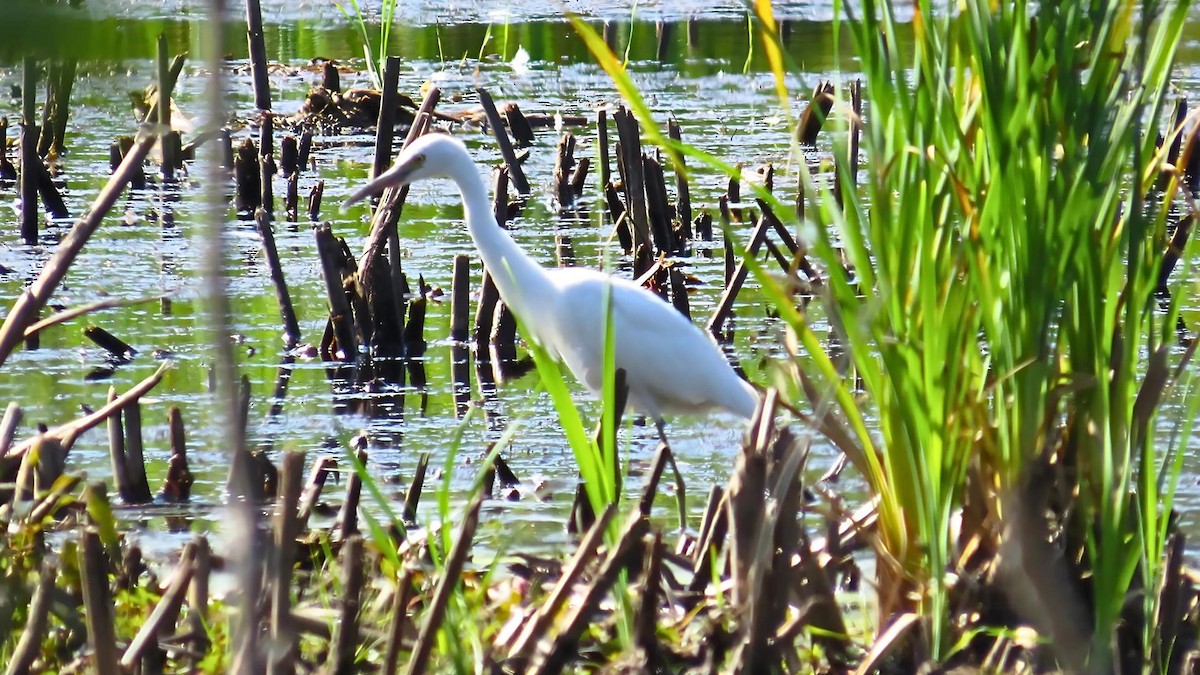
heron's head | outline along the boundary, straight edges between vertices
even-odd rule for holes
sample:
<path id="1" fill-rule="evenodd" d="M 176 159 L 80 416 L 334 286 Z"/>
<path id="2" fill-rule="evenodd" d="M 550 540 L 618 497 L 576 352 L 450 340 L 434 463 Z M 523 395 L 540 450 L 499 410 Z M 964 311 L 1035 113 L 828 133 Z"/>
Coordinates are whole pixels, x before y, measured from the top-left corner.
<path id="1" fill-rule="evenodd" d="M 388 187 L 399 186 L 430 178 L 441 177 L 451 177 L 454 169 L 465 157 L 469 163 L 469 156 L 462 142 L 445 134 L 431 133 L 418 137 L 402 150 L 392 167 L 351 195 L 342 205 L 342 210 L 369 196 L 380 193 Z"/>

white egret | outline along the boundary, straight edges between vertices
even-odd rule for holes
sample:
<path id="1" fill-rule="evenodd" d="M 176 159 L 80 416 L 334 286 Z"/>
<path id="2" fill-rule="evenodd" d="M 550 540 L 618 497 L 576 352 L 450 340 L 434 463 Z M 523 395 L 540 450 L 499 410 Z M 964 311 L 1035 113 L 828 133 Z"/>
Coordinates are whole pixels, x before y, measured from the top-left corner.
<path id="1" fill-rule="evenodd" d="M 662 298 L 628 280 L 585 268 L 544 268 L 527 255 L 495 220 L 481 174 L 462 142 L 444 134 L 427 134 L 408 144 L 392 167 L 352 195 L 342 208 L 391 187 L 437 177 L 449 178 L 458 186 L 464 206 L 464 218 L 471 237 L 502 298 L 520 320 L 529 337 L 567 365 L 577 379 L 593 392 L 601 392 L 605 328 L 604 293 L 611 288 L 615 367 L 625 369 L 630 407 L 652 418 L 664 440 L 663 415 L 724 410 L 749 420 L 759 400 L 755 388 L 737 375 L 715 343 Z"/>

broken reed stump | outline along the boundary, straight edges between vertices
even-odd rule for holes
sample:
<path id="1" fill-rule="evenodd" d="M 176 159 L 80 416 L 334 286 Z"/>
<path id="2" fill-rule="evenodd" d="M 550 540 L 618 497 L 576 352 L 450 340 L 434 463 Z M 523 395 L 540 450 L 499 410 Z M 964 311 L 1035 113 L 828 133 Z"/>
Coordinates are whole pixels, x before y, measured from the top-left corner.
<path id="1" fill-rule="evenodd" d="M 398 93 L 400 58 L 396 56 L 388 56 L 385 62 L 383 77 L 380 107 L 375 140 L 373 167 L 371 177 L 378 177 L 392 164 L 394 131 Z"/>
<path id="2" fill-rule="evenodd" d="M 288 134 L 283 137 L 280 143 L 280 154 L 279 167 L 281 174 L 287 177 L 301 173 L 304 165 L 300 162 L 298 141 L 294 135 Z"/>
<path id="3" fill-rule="evenodd" d="M 301 337 L 297 319 L 283 273 L 281 262 L 275 242 L 273 230 L 269 219 L 263 208 L 255 211 L 256 228 L 262 242 L 268 268 L 283 324 L 285 349 L 292 350 L 300 341 Z"/>
<path id="4" fill-rule="evenodd" d="M 406 672 L 410 675 L 425 672 L 428 660 L 431 654 L 452 592 L 459 582 L 461 573 L 467 558 L 478 522 L 480 510 L 483 503 L 483 494 L 477 494 L 467 506 L 461 518 L 460 523 L 423 620 Z"/>
<path id="5" fill-rule="evenodd" d="M 137 350 L 104 329 L 94 325 L 88 325 L 84 330 L 84 336 L 109 353 L 112 359 L 125 363 L 137 354 Z"/>
<path id="6" fill-rule="evenodd" d="M 160 133 L 161 171 L 163 180 L 168 181 L 173 180 L 177 157 L 177 150 L 170 141 L 171 119 L 171 102 L 174 82 L 170 76 L 170 69 L 168 59 L 168 47 L 166 34 L 159 34 L 157 41 L 157 90 L 159 103 L 157 107 L 157 120 L 152 120 L 159 125 Z"/>
<path id="7" fill-rule="evenodd" d="M 23 58 L 23 80 L 22 97 L 23 109 L 20 138 L 21 158 L 20 166 L 21 224 L 20 229 L 22 241 L 27 245 L 36 245 L 38 241 L 37 172 L 33 165 L 42 163 L 37 153 L 37 147 L 40 130 L 35 124 L 36 86 L 38 67 L 36 62 L 30 55 Z"/>
<path id="8" fill-rule="evenodd" d="M 654 262 L 654 243 L 650 229 L 650 218 L 646 196 L 643 157 L 640 138 L 640 130 L 634 115 L 621 106 L 613 115 L 618 134 L 616 152 L 618 169 L 620 174 L 626 214 L 624 220 L 631 246 L 626 252 L 634 257 L 633 277 L 640 277 Z"/>
<path id="9" fill-rule="evenodd" d="M 119 673 L 112 596 L 109 587 L 107 568 L 108 560 L 98 532 L 93 527 L 86 527 L 81 534 L 81 539 L 78 551 L 78 561 L 88 639 L 93 655 L 93 665 L 99 673 Z M 104 494 L 102 484 L 92 486 L 102 498 Z"/>
<path id="10" fill-rule="evenodd" d="M 489 93 L 484 88 L 477 88 L 476 92 L 487 116 L 488 124 L 496 141 L 509 172 L 511 183 L 515 190 L 521 195 L 528 195 L 531 191 L 528 181 L 518 160 L 502 119 Z"/>
<path id="11" fill-rule="evenodd" d="M 66 131 L 70 107 L 70 98 L 77 70 L 77 59 L 69 58 L 61 61 L 57 60 L 47 66 L 47 92 L 46 103 L 43 108 L 42 131 L 38 146 L 39 157 L 55 157 L 64 154 Z"/>
<path id="12" fill-rule="evenodd" d="M 281 675 L 295 672 L 293 663 L 299 637 L 291 619 L 291 591 L 295 559 L 296 539 L 303 533 L 298 527 L 298 512 L 305 456 L 303 452 L 289 452 L 284 455 L 282 464 L 280 497 L 276 504 L 271 555 L 268 565 L 268 591 L 270 595 L 270 637 L 274 645 L 267 664 L 268 673 Z"/>
<path id="13" fill-rule="evenodd" d="M 466 254 L 457 254 L 454 258 L 451 298 L 451 329 L 450 336 L 453 343 L 451 347 L 451 358 L 452 382 L 456 414 L 460 416 L 465 414 L 469 405 L 471 396 L 470 367 L 470 352 L 467 342 L 469 338 L 470 304 L 470 256 Z"/>
<path id="14" fill-rule="evenodd" d="M 238 145 L 234 160 L 235 209 L 241 217 L 251 217 L 255 210 L 264 205 L 262 201 L 264 193 L 262 167 L 254 141 L 250 138 L 246 138 Z"/>
<path id="15" fill-rule="evenodd" d="M 862 108 L 862 89 L 861 80 L 856 80 L 849 87 L 851 101 L 852 115 L 847 153 L 848 176 L 842 178 L 840 171 L 841 163 L 836 163 L 833 185 L 834 196 L 839 208 L 843 207 L 843 182 L 848 182 L 851 190 L 857 187 L 858 171 L 858 161 L 860 138 L 862 130 L 861 120 Z"/>
<path id="16" fill-rule="evenodd" d="M 327 360 L 335 360 L 337 352 L 342 352 L 341 360 L 352 361 L 357 358 L 358 342 L 354 329 L 353 317 L 345 289 L 345 279 L 343 273 L 343 260 L 340 247 L 331 230 L 327 223 L 314 228 L 314 230 L 330 307 L 330 321 L 337 344 L 321 356 Z"/>
<path id="17" fill-rule="evenodd" d="M 267 111 L 272 108 L 267 66 L 267 60 L 261 10 L 259 0 L 246 0 L 247 39 L 250 58 L 255 102 L 256 108 L 261 111 Z"/>
<path id="18" fill-rule="evenodd" d="M 308 200 L 307 213 L 311 221 L 319 221 L 320 208 L 324 189 L 324 180 L 320 179 L 310 190 Z"/>
<path id="19" fill-rule="evenodd" d="M 49 170 L 45 164 L 39 160 L 31 165 L 36 172 L 37 191 L 48 214 L 54 219 L 68 218 L 69 214 L 63 198 L 54 182 Z"/>
<path id="20" fill-rule="evenodd" d="M 829 80 L 822 80 L 816 86 L 807 106 L 801 116 L 796 128 L 796 141 L 804 146 L 814 147 L 819 133 L 832 108 L 834 101 L 834 85 Z"/>
<path id="21" fill-rule="evenodd" d="M 186 450 L 186 439 L 181 410 L 176 406 L 172 406 L 168 412 L 168 422 L 170 441 L 170 455 L 167 474 L 159 494 L 161 500 L 172 503 L 186 503 L 190 498 L 190 491 L 194 481 L 188 465 Z"/>
<path id="22" fill-rule="evenodd" d="M 693 219 L 686 165 L 682 155 L 677 155 L 674 159 L 675 168 L 677 204 L 676 210 L 678 220 L 683 227 L 690 227 Z M 682 143 L 681 130 L 676 118 L 671 117 L 668 122 L 668 137 L 678 143 Z M 683 238 L 689 241 L 692 237 L 691 232 L 685 232 Z"/>
<path id="23" fill-rule="evenodd" d="M 341 611 L 336 625 L 330 657 L 330 671 L 335 675 L 352 675 L 357 672 L 355 661 L 360 639 L 359 623 L 361 604 L 361 598 L 364 582 L 364 541 L 361 536 L 355 535 L 344 541 L 341 552 L 341 563 L 343 595 L 341 602 Z"/>
<path id="24" fill-rule="evenodd" d="M 731 314 L 735 300 L 748 275 L 749 269 L 744 258 L 736 265 L 736 270 L 725 286 L 717 306 L 707 324 L 707 329 L 719 340 L 725 323 Z M 759 220 L 752 232 L 746 251 L 746 258 L 755 257 L 765 240 L 770 223 L 764 215 Z"/>
<path id="25" fill-rule="evenodd" d="M 8 148 L 7 143 L 0 143 L 0 180 L 9 181 L 14 181 L 18 179 L 19 175 L 16 166 L 13 165 L 8 155 Z M 0 116 L 0 138 L 7 138 L 7 133 L 9 122 L 7 117 Z"/>
<path id="26" fill-rule="evenodd" d="M 579 203 L 583 196 L 584 185 L 591 162 L 585 157 L 576 162 L 574 154 L 576 143 L 575 135 L 565 131 L 558 145 L 554 173 L 555 194 L 558 205 L 558 214 L 562 216 L 578 210 Z"/>
<path id="27" fill-rule="evenodd" d="M 348 474 L 346 496 L 337 517 L 338 529 L 340 533 L 340 537 L 344 540 L 358 533 L 358 512 L 362 489 L 362 477 L 358 470 L 353 470 Z M 365 450 L 359 450 L 357 454 L 358 466 L 365 470 L 367 464 L 368 456 Z"/>
<path id="28" fill-rule="evenodd" d="M 274 219 L 274 196 L 272 179 L 276 171 L 274 156 L 273 125 L 273 117 L 268 114 L 263 114 L 260 130 L 259 155 L 258 159 L 259 163 L 260 187 L 261 191 L 260 206 L 266 213 L 268 219 Z"/>
<path id="29" fill-rule="evenodd" d="M 130 503 L 148 503 L 154 500 L 148 482 L 145 467 L 145 458 L 142 428 L 141 406 L 139 401 L 135 400 L 124 407 L 122 416 L 125 435 L 124 442 L 125 458 L 129 476 L 131 481 L 132 499 Z"/>

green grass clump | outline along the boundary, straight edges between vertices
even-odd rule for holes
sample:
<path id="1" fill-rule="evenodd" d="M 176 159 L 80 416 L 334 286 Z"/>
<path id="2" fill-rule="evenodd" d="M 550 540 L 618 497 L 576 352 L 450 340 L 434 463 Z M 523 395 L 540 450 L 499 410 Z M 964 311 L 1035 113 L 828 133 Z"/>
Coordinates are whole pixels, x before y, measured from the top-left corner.
<path id="1" fill-rule="evenodd" d="M 822 348 L 803 315 L 792 313 L 790 323 L 815 361 L 820 393 L 814 406 L 833 405 L 847 421 L 862 452 L 850 456 L 879 498 L 879 577 L 882 616 L 913 610 L 929 617 L 933 656 L 944 656 L 951 643 L 944 572 L 955 565 L 961 535 L 981 535 L 993 550 L 1005 545 L 1017 503 L 1052 455 L 1071 465 L 1079 527 L 1093 607 L 1089 666 L 1102 668 L 1114 658 L 1112 637 L 1129 590 L 1157 579 L 1172 491 L 1158 491 L 1163 475 L 1177 475 L 1178 466 L 1163 466 L 1155 433 L 1160 404 L 1179 376 L 1169 372 L 1178 305 L 1160 311 L 1154 296 L 1178 175 L 1157 191 L 1164 155 L 1156 150 L 1153 124 L 1165 118 L 1169 77 L 1186 10 L 1184 3 L 1047 3 L 967 1 L 953 15 L 917 11 L 912 50 L 903 50 L 889 5 L 869 1 L 845 23 L 860 54 L 868 106 L 864 116 L 865 184 L 857 190 L 844 145 L 836 151 L 843 209 L 828 191 L 807 187 L 817 202 L 815 251 L 828 263 L 827 308 L 869 401 L 862 405 Z M 984 513 L 978 531 L 955 532 L 968 495 Z M 878 433 L 867 431 L 867 416 L 878 419 Z M 841 249 L 850 267 L 836 265 Z"/>
<path id="2" fill-rule="evenodd" d="M 1180 456 L 1155 434 L 1163 401 L 1180 403 L 1180 438 L 1186 438 L 1198 404 L 1184 369 L 1192 352 L 1174 348 L 1179 299 L 1160 307 L 1155 292 L 1180 175 L 1155 145 L 1155 126 L 1165 120 L 1169 79 L 1188 5 L 1170 2 L 998 3 L 968 0 L 949 13 L 917 6 L 910 42 L 902 41 L 889 4 L 867 0 L 860 11 L 834 3 L 847 29 L 859 55 L 867 107 L 860 119 L 842 90 L 834 113 L 836 186 L 817 186 L 800 158 L 814 254 L 828 270 L 818 293 L 819 308 L 846 349 L 850 373 L 835 362 L 781 283 L 750 265 L 803 350 L 790 394 L 809 399 L 816 427 L 827 432 L 866 480 L 880 515 L 875 539 L 881 624 L 906 611 L 922 615 L 933 658 L 944 659 L 960 641 L 952 632 L 946 572 L 960 572 L 966 543 L 999 559 L 1036 523 L 1073 562 L 1071 587 L 1042 602 L 1075 601 L 1091 620 L 1078 665 L 1104 670 L 1114 661 L 1115 635 L 1131 590 L 1157 587 Z M 623 66 L 590 28 L 575 18 L 575 26 L 639 117 L 649 140 L 735 176 L 739 170 L 696 150 L 664 139 Z M 752 5 L 780 98 L 786 104 L 784 52 L 768 1 Z M 865 183 L 859 186 L 849 141 L 853 127 L 861 128 Z M 1051 492 L 1068 500 L 1051 523 L 1039 508 Z M 1152 626 L 1157 596 L 1143 593 L 1142 620 Z M 768 195 L 758 193 L 783 217 L 785 209 Z"/>

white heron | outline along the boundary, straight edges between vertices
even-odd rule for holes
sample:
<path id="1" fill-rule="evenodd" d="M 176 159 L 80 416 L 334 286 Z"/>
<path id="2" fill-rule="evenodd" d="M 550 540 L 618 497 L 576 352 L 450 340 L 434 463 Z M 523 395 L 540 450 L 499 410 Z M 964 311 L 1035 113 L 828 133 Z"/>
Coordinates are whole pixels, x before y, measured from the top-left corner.
<path id="1" fill-rule="evenodd" d="M 664 299 L 630 281 L 587 268 L 543 268 L 523 251 L 495 219 L 481 174 L 462 141 L 443 134 L 427 134 L 411 142 L 401 153 L 392 167 L 346 199 L 342 209 L 386 188 L 439 177 L 452 179 L 461 193 L 467 229 L 502 298 L 521 322 L 529 337 L 567 365 L 576 378 L 594 393 L 601 392 L 604 355 L 605 293 L 611 291 L 615 367 L 625 369 L 629 406 L 653 419 L 661 437 L 665 440 L 663 415 L 703 413 L 721 409 L 748 420 L 755 412 L 759 395 L 750 384 L 738 376 L 715 343 Z"/>

